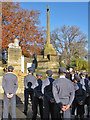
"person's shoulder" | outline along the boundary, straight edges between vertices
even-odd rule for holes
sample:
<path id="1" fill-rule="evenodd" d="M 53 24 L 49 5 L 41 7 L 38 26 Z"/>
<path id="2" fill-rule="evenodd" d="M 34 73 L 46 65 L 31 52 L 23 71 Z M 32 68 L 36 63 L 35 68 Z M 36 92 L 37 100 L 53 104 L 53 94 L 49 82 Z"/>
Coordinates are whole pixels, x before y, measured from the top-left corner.
<path id="1" fill-rule="evenodd" d="M 27 78 L 29 74 L 28 74 L 23 77 L 26 78 Z"/>
<path id="2" fill-rule="evenodd" d="M 49 79 L 52 83 L 55 79 L 51 77 L 50 79 L 49 77 Z"/>
<path id="3" fill-rule="evenodd" d="M 4 77 L 7 76 L 12 75 L 10 76 L 14 75 L 15 75 L 15 74 L 7 72 L 4 76 Z"/>
<path id="4" fill-rule="evenodd" d="M 16 78 L 18 77 L 16 75 L 12 73 L 12 76 Z"/>
<path id="5" fill-rule="evenodd" d="M 36 77 L 34 75 L 30 74 L 32 77 L 32 78 L 36 79 Z"/>
<path id="6" fill-rule="evenodd" d="M 26 77 L 32 80 L 36 80 L 36 77 L 34 75 L 30 74 Z"/>
<path id="7" fill-rule="evenodd" d="M 43 82 L 44 83 L 46 83 L 48 79 L 44 79 Z"/>
<path id="8" fill-rule="evenodd" d="M 14 78 L 18 78 L 17 77 L 14 73 L 7 73 L 3 76 L 6 77 L 10 77 L 10 76 Z"/>
<path id="9" fill-rule="evenodd" d="M 3 75 L 3 78 L 7 76 L 8 73 L 7 73 Z"/>
<path id="10" fill-rule="evenodd" d="M 45 85 L 47 85 L 45 84 L 50 83 L 48 77 L 47 79 L 45 79 L 41 82 Z"/>
<path id="11" fill-rule="evenodd" d="M 23 77 L 25 78 L 23 79 L 26 79 L 27 75 Z"/>
<path id="12" fill-rule="evenodd" d="M 52 81 L 55 81 L 54 77 L 53 79 L 52 77 Z"/>
<path id="13" fill-rule="evenodd" d="M 65 77 L 65 81 L 66 80 L 71 83 L 73 82 L 69 79 Z"/>
<path id="14" fill-rule="evenodd" d="M 31 74 L 29 74 L 24 77 L 24 78 L 28 78 Z"/>
<path id="15" fill-rule="evenodd" d="M 52 84 L 56 84 L 60 83 L 60 78 L 58 78 L 52 82 L 54 83 Z"/>
<path id="16" fill-rule="evenodd" d="M 83 79 L 86 81 L 89 81 L 88 78 Z"/>
<path id="17" fill-rule="evenodd" d="M 70 79 L 66 78 L 65 79 L 67 82 L 67 84 L 73 85 L 72 81 Z"/>

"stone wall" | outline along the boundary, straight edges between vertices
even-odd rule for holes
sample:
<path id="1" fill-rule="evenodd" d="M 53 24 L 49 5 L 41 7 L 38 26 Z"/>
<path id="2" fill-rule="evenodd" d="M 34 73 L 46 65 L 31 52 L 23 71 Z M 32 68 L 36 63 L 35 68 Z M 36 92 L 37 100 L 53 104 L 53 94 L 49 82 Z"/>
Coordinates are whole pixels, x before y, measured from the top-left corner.
<path id="1" fill-rule="evenodd" d="M 24 73 L 27 73 L 27 63 L 32 63 L 33 59 L 34 58 L 24 57 Z"/>

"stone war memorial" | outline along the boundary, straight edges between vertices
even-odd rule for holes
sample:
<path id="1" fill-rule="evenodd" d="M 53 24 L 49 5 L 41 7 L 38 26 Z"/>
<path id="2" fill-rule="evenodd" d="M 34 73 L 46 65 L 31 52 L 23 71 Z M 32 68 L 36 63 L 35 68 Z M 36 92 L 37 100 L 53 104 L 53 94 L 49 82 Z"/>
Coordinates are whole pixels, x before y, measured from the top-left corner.
<path id="1" fill-rule="evenodd" d="M 7 66 L 12 65 L 14 68 L 14 73 L 18 78 L 18 83 L 19 89 L 18 87 L 17 93 L 24 93 L 24 76 L 28 74 L 27 72 L 27 68 L 32 66 L 33 60 L 35 58 L 30 58 L 26 57 L 23 55 L 22 54 L 22 50 L 20 46 L 19 45 L 19 41 L 20 40 L 16 39 L 15 38 L 14 43 L 10 43 L 8 46 L 8 55 Z M 50 37 L 49 22 L 49 6 L 47 6 L 47 42 L 44 46 L 43 54 L 42 55 L 38 55 L 36 56 L 37 62 L 37 68 L 35 70 L 34 76 L 37 73 L 41 73 L 43 77 L 42 78 L 43 81 L 46 77 L 46 71 L 48 70 L 52 70 L 53 72 L 53 78 L 56 78 L 54 79 L 58 78 L 58 72 L 59 64 L 58 55 L 53 46 L 50 42 Z M 2 89 L 1 91 L 3 91 Z"/>
<path id="2" fill-rule="evenodd" d="M 9 47 L 8 50 L 8 66 L 11 65 L 14 67 L 14 71 L 18 73 L 21 72 L 21 57 L 22 53 L 21 46 L 20 48 L 18 41 L 19 43 L 18 39 L 15 39 L 14 42 L 15 43 L 11 43 L 7 46 Z"/>
<path id="3" fill-rule="evenodd" d="M 46 74 L 45 75 L 46 70 L 52 70 L 53 72 L 53 77 L 56 78 L 58 77 L 58 72 L 59 64 L 57 52 L 55 50 L 52 44 L 50 44 L 50 38 L 49 23 L 49 6 L 47 6 L 47 42 L 45 46 L 44 47 L 44 55 L 37 55 L 37 59 L 38 63 L 37 72 L 40 72 L 43 76 L 44 78 Z"/>

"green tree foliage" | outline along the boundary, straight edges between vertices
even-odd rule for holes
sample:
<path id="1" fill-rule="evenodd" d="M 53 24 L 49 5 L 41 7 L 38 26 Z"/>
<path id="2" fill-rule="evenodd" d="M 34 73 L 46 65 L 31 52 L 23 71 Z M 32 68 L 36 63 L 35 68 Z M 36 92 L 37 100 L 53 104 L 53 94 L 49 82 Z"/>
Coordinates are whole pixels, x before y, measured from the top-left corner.
<path id="1" fill-rule="evenodd" d="M 85 60 L 78 58 L 76 58 L 72 60 L 70 64 L 66 64 L 68 65 L 65 67 L 69 68 L 72 68 L 78 70 L 84 70 L 88 71 L 88 62 Z"/>
<path id="2" fill-rule="evenodd" d="M 87 58 L 87 49 L 86 49 L 88 41 L 87 39 L 87 35 L 82 32 L 79 27 L 75 26 L 70 26 L 72 27 L 64 25 L 63 27 L 55 29 L 56 30 L 52 31 L 51 36 L 51 42 L 53 45 L 55 49 L 61 56 L 61 60 L 65 60 L 64 59 L 66 60 L 66 64 L 69 64 L 72 60 L 74 58 L 82 58 L 80 59 L 84 58 Z"/>
<path id="3" fill-rule="evenodd" d="M 65 65 L 61 60 L 59 63 L 60 68 L 61 67 L 67 67 Z"/>

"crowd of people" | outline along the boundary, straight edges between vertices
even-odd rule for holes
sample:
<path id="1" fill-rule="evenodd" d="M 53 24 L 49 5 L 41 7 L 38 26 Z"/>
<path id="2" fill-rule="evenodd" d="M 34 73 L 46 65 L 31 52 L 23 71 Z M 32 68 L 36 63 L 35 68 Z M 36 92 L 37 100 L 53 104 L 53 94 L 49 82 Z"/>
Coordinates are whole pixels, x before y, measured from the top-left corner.
<path id="1" fill-rule="evenodd" d="M 58 120 L 67 119 L 65 118 L 71 119 L 73 116 L 76 120 L 76 118 L 80 117 L 80 119 L 84 119 L 85 107 L 86 104 L 87 106 L 87 117 L 89 118 L 90 107 L 89 103 L 90 99 L 90 81 L 89 76 L 85 73 L 84 72 L 80 73 L 76 72 L 68 73 L 64 67 L 60 67 L 58 73 L 59 74 L 59 78 L 55 80 L 53 77 L 53 73 L 51 70 L 47 70 L 46 73 L 46 75 L 47 79 L 43 80 L 42 79 L 42 74 L 38 73 L 36 74 L 36 78 L 33 74 L 33 69 L 34 68 L 30 67 L 28 69 L 28 75 L 24 77 L 24 87 L 25 85 L 24 94 L 24 113 L 27 117 L 28 108 L 29 100 L 30 97 L 32 108 L 32 117 L 31 115 L 32 120 L 36 120 L 37 119 L 37 115 L 38 111 L 40 114 L 40 119 L 43 120 L 47 120 L 51 119 L 52 120 Z M 9 102 L 11 102 L 11 104 L 12 118 L 16 118 L 16 100 L 15 96 L 18 86 L 17 77 L 13 73 L 14 68 L 11 66 L 9 66 L 8 69 L 8 73 L 3 76 L 3 80 L 4 98 L 4 105 L 3 118 L 8 118 L 8 114 Z M 39 107 L 39 112 L 38 110 Z"/>

